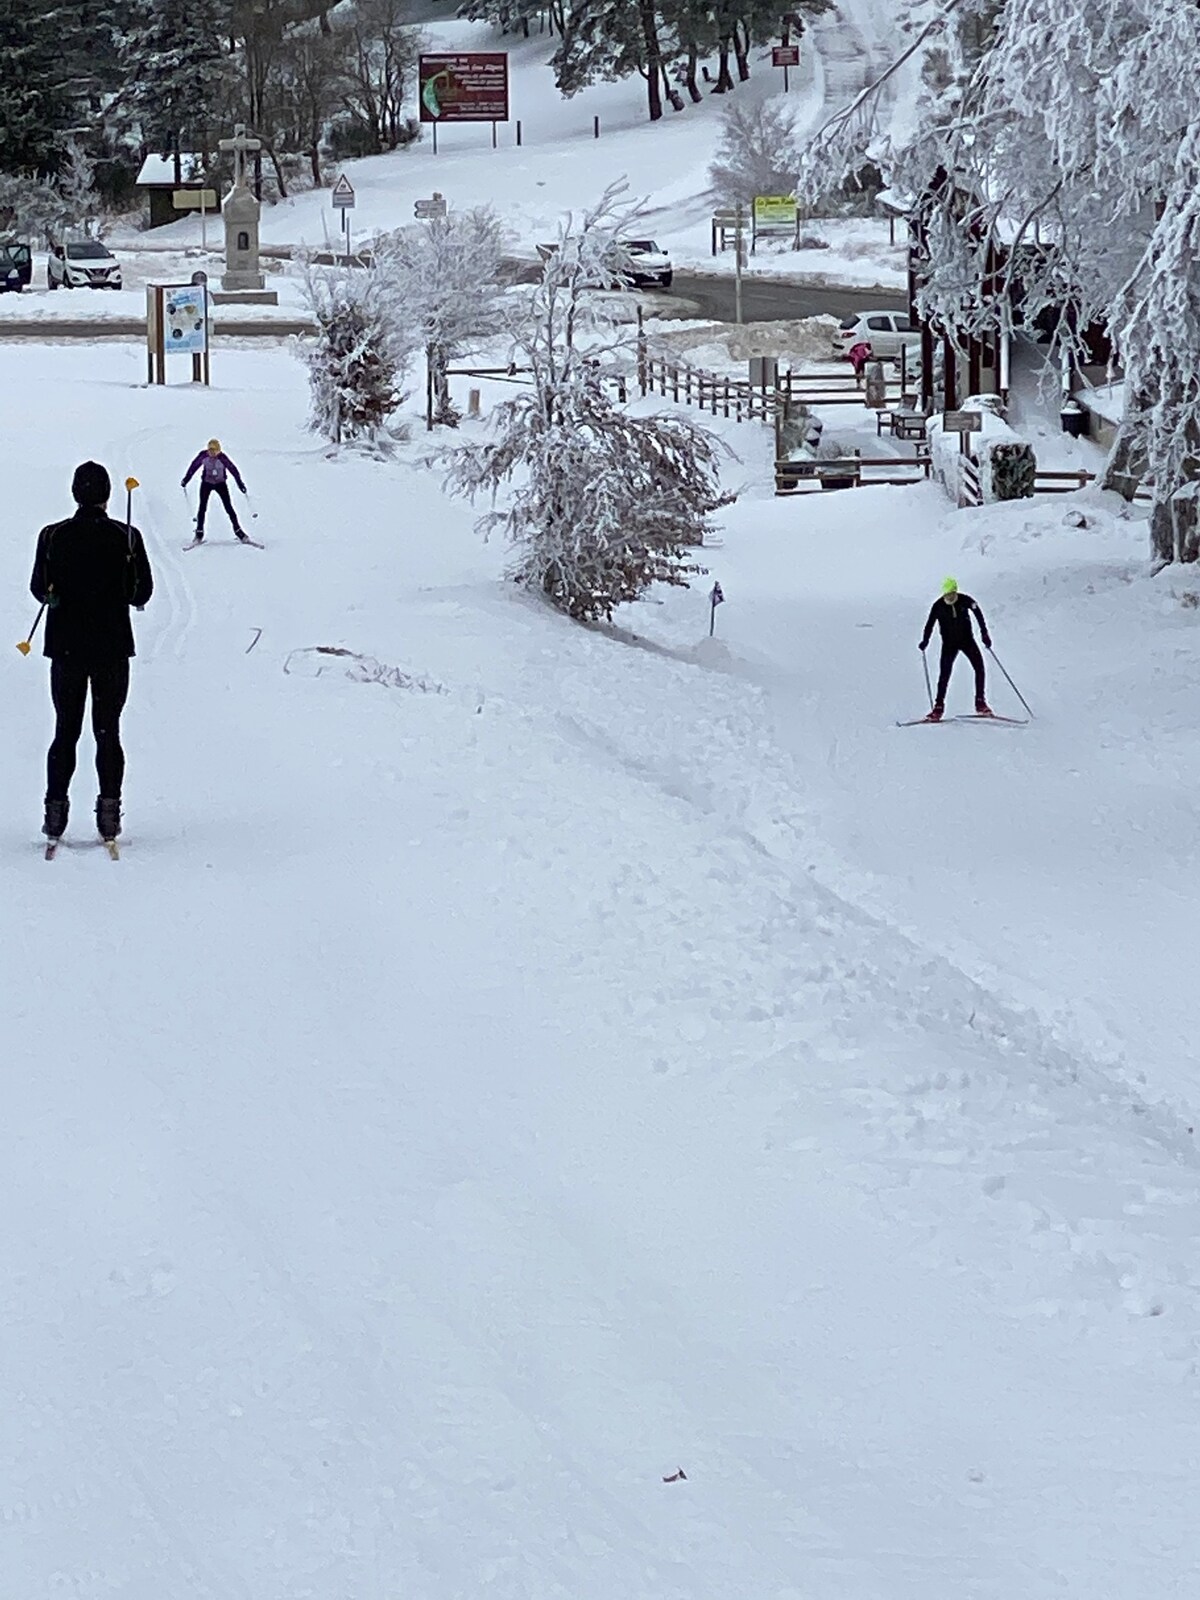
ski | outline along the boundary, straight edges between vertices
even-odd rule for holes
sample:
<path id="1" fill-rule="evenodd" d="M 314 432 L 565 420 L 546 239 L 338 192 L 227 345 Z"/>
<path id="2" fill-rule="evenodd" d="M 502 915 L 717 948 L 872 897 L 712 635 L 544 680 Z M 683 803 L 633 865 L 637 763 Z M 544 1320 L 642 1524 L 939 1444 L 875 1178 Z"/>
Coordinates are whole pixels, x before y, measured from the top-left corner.
<path id="1" fill-rule="evenodd" d="M 210 541 L 206 539 L 195 539 L 181 548 L 186 552 L 203 545 L 215 542 L 221 544 L 227 543 L 230 541 Z M 241 539 L 232 541 L 235 543 L 249 546 L 260 549 L 266 549 L 265 544 L 247 536 Z"/>
<path id="2" fill-rule="evenodd" d="M 955 723 L 976 722 L 982 723 L 995 722 L 1013 726 L 1024 726 L 1028 724 L 1029 718 L 1020 719 L 993 713 L 989 715 L 965 713 L 945 716 L 939 719 L 934 719 L 927 715 L 919 718 L 905 721 L 897 721 L 895 725 L 899 727 L 907 727 L 921 725 L 950 725 Z"/>
<path id="3" fill-rule="evenodd" d="M 986 714 L 977 714 L 959 714 L 950 720 L 966 722 L 997 722 L 1010 725 L 1023 726 L 1028 724 L 1029 718 L 1016 718 L 994 713 Z"/>

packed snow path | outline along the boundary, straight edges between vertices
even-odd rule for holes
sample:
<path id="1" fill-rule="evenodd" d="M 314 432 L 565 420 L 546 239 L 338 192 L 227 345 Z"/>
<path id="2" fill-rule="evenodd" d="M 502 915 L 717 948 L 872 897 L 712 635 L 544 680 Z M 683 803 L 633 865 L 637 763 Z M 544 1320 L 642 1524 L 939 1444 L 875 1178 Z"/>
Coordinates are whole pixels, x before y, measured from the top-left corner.
<path id="1" fill-rule="evenodd" d="M 852 710 L 876 807 L 905 831 L 932 770 L 953 813 L 949 756 L 881 723 L 906 702 L 859 622 L 908 619 L 880 588 L 831 591 L 835 534 L 795 506 L 750 501 L 730 517 L 724 655 L 696 590 L 631 615 L 639 634 L 579 629 L 504 590 L 466 515 L 419 467 L 328 459 L 302 431 L 302 373 L 284 354 L 226 353 L 214 392 L 138 390 L 139 351 L 3 350 L 16 497 L 3 557 L 12 639 L 28 624 L 24 588 L 36 527 L 61 513 L 70 469 L 85 454 L 137 475 L 159 590 L 143 617 L 129 717 L 126 851 L 118 865 L 88 845 L 44 864 L 36 843 L 48 715 L 44 662 L 7 653 L 0 842 L 6 865 L 5 1080 L 0 1593 L 154 1600 L 393 1600 L 1010 1600 L 1193 1595 L 1198 1305 L 1193 1262 L 1200 1174 L 1187 1130 L 1031 1005 L 953 957 L 943 936 L 869 906 L 850 839 L 831 834 Z M 247 473 L 269 549 L 180 550 L 188 529 L 178 478 L 197 446 L 215 432 Z M 424 679 L 427 691 L 351 681 L 317 646 L 347 647 Z M 791 670 L 822 749 L 788 755 L 772 727 Z M 966 730 L 915 730 L 969 749 L 978 794 L 1021 768 Z M 1009 833 L 979 874 L 961 851 L 948 892 L 986 912 Z M 46 436 L 43 418 L 70 385 L 73 427 Z M 75 838 L 89 838 L 87 766 L 75 780 Z"/>

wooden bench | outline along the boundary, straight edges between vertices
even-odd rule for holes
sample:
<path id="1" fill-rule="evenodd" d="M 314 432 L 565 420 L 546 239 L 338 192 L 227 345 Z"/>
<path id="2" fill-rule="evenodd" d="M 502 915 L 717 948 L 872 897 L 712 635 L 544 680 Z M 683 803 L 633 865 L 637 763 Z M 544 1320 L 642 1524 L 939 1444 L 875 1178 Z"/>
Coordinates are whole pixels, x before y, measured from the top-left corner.
<path id="1" fill-rule="evenodd" d="M 923 414 L 899 412 L 893 414 L 893 425 L 892 430 L 894 437 L 904 442 L 920 443 L 925 441 L 927 435 L 926 430 L 927 419 Z"/>

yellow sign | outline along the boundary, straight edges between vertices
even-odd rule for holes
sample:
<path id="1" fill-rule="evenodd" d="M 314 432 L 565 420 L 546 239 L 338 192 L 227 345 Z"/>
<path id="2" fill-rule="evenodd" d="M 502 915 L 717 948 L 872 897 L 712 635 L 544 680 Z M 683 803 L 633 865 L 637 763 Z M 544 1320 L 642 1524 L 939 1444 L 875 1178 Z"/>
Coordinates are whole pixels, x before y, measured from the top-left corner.
<path id="1" fill-rule="evenodd" d="M 768 196 L 756 195 L 753 200 L 755 227 L 794 227 L 797 220 L 797 202 L 794 196 Z"/>
<path id="2" fill-rule="evenodd" d="M 203 209 L 212 210 L 216 208 L 218 199 L 216 191 L 211 189 L 199 190 L 175 190 L 172 194 L 172 206 L 178 210 L 194 210 Z"/>

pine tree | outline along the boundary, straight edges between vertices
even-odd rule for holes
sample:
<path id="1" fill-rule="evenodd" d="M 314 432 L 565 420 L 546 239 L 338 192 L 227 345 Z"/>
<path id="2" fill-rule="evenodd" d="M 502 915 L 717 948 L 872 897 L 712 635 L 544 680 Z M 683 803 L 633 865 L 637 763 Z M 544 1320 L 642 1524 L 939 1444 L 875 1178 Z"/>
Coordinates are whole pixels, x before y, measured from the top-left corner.
<path id="1" fill-rule="evenodd" d="M 658 121 L 663 115 L 662 95 L 671 53 L 663 41 L 665 22 L 656 0 L 572 0 L 552 63 L 560 92 L 567 98 L 596 81 L 615 81 L 639 72 L 646 80 L 649 120 Z"/>
<path id="2" fill-rule="evenodd" d="M 35 0 L 0 0 L 0 169 L 12 173 L 45 174 L 56 171 L 61 155 L 61 139 L 71 121 L 71 101 L 52 20 Z"/>
<path id="3" fill-rule="evenodd" d="M 229 7 L 221 0 L 190 0 L 183 6 L 176 0 L 141 0 L 122 41 L 122 61 L 130 87 L 122 98 L 127 113 L 137 119 L 145 145 L 164 151 L 190 148 L 207 154 L 217 122 L 225 70 L 222 42 L 229 28 Z"/>

